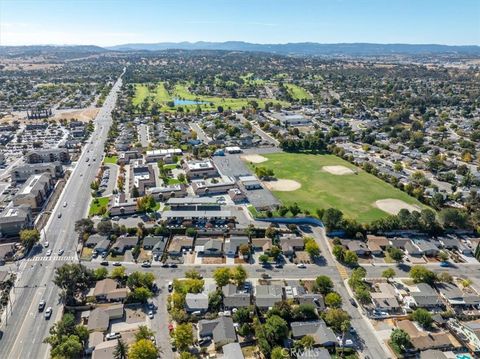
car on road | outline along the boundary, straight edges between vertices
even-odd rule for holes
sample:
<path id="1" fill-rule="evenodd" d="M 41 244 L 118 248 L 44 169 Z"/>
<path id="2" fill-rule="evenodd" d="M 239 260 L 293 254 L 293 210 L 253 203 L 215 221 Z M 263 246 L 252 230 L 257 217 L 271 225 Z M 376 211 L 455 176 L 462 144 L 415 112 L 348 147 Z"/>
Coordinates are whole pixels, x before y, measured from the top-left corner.
<path id="1" fill-rule="evenodd" d="M 168 267 L 173 268 L 177 268 L 177 264 L 173 263 L 172 263 L 168 265 L 170 266 Z"/>
<path id="2" fill-rule="evenodd" d="M 46 304 L 45 300 L 41 300 L 39 303 L 38 307 L 38 311 L 41 312 L 45 309 Z"/>
<path id="3" fill-rule="evenodd" d="M 358 305 L 356 301 L 352 298 L 349 299 L 349 300 L 352 306 L 357 307 L 358 307 Z"/>
<path id="4" fill-rule="evenodd" d="M 47 248 L 49 247 L 49 242 L 47 241 L 44 242 L 44 247 Z"/>
<path id="5" fill-rule="evenodd" d="M 281 269 L 282 267 L 283 269 L 283 264 L 279 263 L 278 262 L 275 266 L 275 268 Z"/>
<path id="6" fill-rule="evenodd" d="M 46 256 L 50 256 L 52 254 L 52 250 L 50 249 L 46 252 Z"/>
<path id="7" fill-rule="evenodd" d="M 450 262 L 446 261 L 442 261 L 440 264 L 441 267 L 446 267 L 444 268 L 449 267 L 450 267 Z"/>
<path id="8" fill-rule="evenodd" d="M 120 333 L 116 332 L 112 332 L 107 334 L 106 334 L 105 338 L 106 340 L 110 340 L 117 339 L 121 337 Z"/>
<path id="9" fill-rule="evenodd" d="M 264 273 L 261 275 L 262 279 L 270 279 L 272 278 L 271 275 Z"/>
<path id="10" fill-rule="evenodd" d="M 151 320 L 152 319 L 154 318 L 154 314 L 152 310 L 148 311 L 148 316 Z"/>
<path id="11" fill-rule="evenodd" d="M 63 217 L 62 216 L 62 213 L 60 213 L 56 216 L 59 218 Z"/>
<path id="12" fill-rule="evenodd" d="M 119 262 L 113 262 L 113 264 L 111 265 L 116 266 L 121 266 L 121 263 Z"/>
<path id="13" fill-rule="evenodd" d="M 45 312 L 44 315 L 45 319 L 48 319 L 46 320 L 50 319 L 50 318 L 52 314 L 52 308 L 50 307 L 48 307 Z"/>
<path id="14" fill-rule="evenodd" d="M 109 264 L 110 263 L 106 260 L 103 261 L 102 262 L 101 260 L 100 265 L 104 266 L 108 266 Z"/>
<path id="15" fill-rule="evenodd" d="M 141 267 L 146 268 L 147 268 L 151 267 L 151 263 L 148 261 L 144 261 L 141 265 Z"/>
<path id="16" fill-rule="evenodd" d="M 168 263 L 164 263 L 160 266 L 163 268 L 168 268 L 169 266 L 169 264 Z"/>
<path id="17" fill-rule="evenodd" d="M 306 267 L 306 265 L 302 263 L 298 263 L 300 264 L 297 264 L 297 268 L 300 268 L 305 269 Z"/>
<path id="18" fill-rule="evenodd" d="M 63 207 L 66 207 L 67 206 L 67 202 L 66 201 L 63 203 Z"/>
<path id="19" fill-rule="evenodd" d="M 171 280 L 168 284 L 167 289 L 168 287 L 168 292 L 172 292 L 173 290 L 173 283 Z"/>
<path id="20" fill-rule="evenodd" d="M 58 252 L 59 257 L 60 256 L 64 253 L 64 249 L 60 249 Z"/>

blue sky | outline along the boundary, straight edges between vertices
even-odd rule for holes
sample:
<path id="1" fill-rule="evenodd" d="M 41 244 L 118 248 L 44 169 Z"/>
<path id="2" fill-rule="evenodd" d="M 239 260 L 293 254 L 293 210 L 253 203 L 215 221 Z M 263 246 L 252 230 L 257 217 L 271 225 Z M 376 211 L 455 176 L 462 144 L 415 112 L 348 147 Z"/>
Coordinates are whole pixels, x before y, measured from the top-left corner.
<path id="1" fill-rule="evenodd" d="M 325 43 L 348 42 L 468 44 L 480 45 L 480 0 L 129 0 L 0 0 L 0 45 L 55 44 L 94 44 L 103 46 L 136 42 L 218 41 L 239 40 L 258 43 L 279 43 L 307 41 Z"/>

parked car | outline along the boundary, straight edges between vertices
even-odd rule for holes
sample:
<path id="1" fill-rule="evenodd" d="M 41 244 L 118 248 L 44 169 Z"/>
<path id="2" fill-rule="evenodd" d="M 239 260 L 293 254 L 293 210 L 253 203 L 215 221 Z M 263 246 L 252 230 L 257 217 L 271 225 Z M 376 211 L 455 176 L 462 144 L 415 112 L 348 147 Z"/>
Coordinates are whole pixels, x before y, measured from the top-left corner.
<path id="1" fill-rule="evenodd" d="M 49 247 L 49 242 L 47 241 L 44 242 L 44 247 L 47 248 Z"/>
<path id="2" fill-rule="evenodd" d="M 111 265 L 116 266 L 121 266 L 121 263 L 119 262 L 113 262 L 113 264 Z"/>
<path id="3" fill-rule="evenodd" d="M 268 273 L 264 273 L 261 275 L 262 279 L 270 279 L 272 278 L 271 275 L 267 274 Z"/>
<path id="4" fill-rule="evenodd" d="M 110 340 L 117 339 L 121 337 L 120 333 L 116 332 L 112 332 L 107 334 L 106 334 L 105 338 L 106 340 Z"/>
<path id="5" fill-rule="evenodd" d="M 177 268 L 177 264 L 173 263 L 172 263 L 168 266 L 171 268 Z"/>
<path id="6" fill-rule="evenodd" d="M 148 317 L 151 319 L 155 318 L 154 317 L 154 314 L 152 310 L 151 309 L 148 313 Z"/>
<path id="7" fill-rule="evenodd" d="M 109 262 L 105 260 L 103 261 L 102 262 L 101 260 L 100 265 L 104 266 L 108 266 L 109 264 Z"/>
<path id="8" fill-rule="evenodd" d="M 349 299 L 349 300 L 352 306 L 357 307 L 358 307 L 358 305 L 356 301 L 352 298 Z"/>
<path id="9" fill-rule="evenodd" d="M 50 307 L 49 306 L 46 310 L 44 315 L 46 320 L 50 319 L 50 318 L 52 314 L 52 308 Z"/>
<path id="10" fill-rule="evenodd" d="M 305 269 L 306 267 L 306 265 L 302 263 L 298 263 L 300 264 L 297 264 L 297 268 L 300 268 Z"/>
<path id="11" fill-rule="evenodd" d="M 151 263 L 148 261 L 144 261 L 141 265 L 141 267 L 146 268 L 147 268 L 151 267 Z"/>
<path id="12" fill-rule="evenodd" d="M 440 264 L 441 267 L 450 267 L 450 262 L 446 261 L 442 261 Z"/>
<path id="13" fill-rule="evenodd" d="M 50 256 L 52 254 L 52 250 L 51 249 L 47 250 L 46 255 L 46 256 Z"/>
<path id="14" fill-rule="evenodd" d="M 43 311 L 46 305 L 46 304 L 45 300 L 41 300 L 39 303 L 38 307 L 38 311 L 41 312 Z"/>
<path id="15" fill-rule="evenodd" d="M 168 292 L 172 292 L 173 290 L 173 282 L 171 281 L 169 282 L 167 288 L 168 286 Z"/>

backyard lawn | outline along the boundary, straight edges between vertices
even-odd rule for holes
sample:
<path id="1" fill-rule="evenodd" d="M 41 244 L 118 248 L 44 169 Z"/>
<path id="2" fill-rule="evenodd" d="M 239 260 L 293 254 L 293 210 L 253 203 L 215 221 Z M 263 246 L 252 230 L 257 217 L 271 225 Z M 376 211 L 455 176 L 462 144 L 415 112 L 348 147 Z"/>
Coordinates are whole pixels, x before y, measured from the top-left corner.
<path id="1" fill-rule="evenodd" d="M 98 197 L 100 198 L 96 198 L 92 199 L 92 201 L 90 205 L 89 214 L 91 216 L 99 215 L 103 215 L 106 211 L 109 201 L 109 197 Z M 102 208 L 105 208 L 105 212 L 103 212 Z"/>
<path id="2" fill-rule="evenodd" d="M 257 165 L 273 169 L 276 177 L 280 179 L 287 179 L 296 181 L 301 184 L 301 188 L 291 191 L 283 191 L 273 190 L 274 195 L 286 205 L 296 202 L 303 209 L 308 209 L 313 214 L 316 209 L 333 207 L 341 210 L 347 217 L 355 219 L 363 223 L 367 223 L 379 218 L 389 215 L 375 206 L 375 201 L 385 199 L 401 200 L 407 204 L 422 207 L 420 202 L 376 177 L 333 155 L 324 155 L 281 153 L 261 155 L 269 160 Z M 354 170 L 356 174 L 339 175 L 330 173 L 323 169 L 322 166 L 342 166 Z"/>

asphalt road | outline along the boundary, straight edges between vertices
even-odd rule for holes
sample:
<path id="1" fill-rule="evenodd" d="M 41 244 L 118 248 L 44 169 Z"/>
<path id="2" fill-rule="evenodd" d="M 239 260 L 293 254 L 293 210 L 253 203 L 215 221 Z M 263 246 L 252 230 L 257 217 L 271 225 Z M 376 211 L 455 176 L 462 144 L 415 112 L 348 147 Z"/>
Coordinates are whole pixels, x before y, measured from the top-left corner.
<path id="1" fill-rule="evenodd" d="M 107 97 L 95 120 L 95 129 L 90 141 L 86 145 L 45 228 L 42 232 L 42 240 L 47 240 L 53 252 L 51 260 L 33 261 L 28 258 L 22 261 L 18 268 L 18 279 L 12 297 L 12 304 L 6 319 L 2 323 L 3 336 L 0 347 L 0 358 L 47 358 L 49 350 L 48 345 L 42 343 L 53 323 L 61 317 L 62 306 L 59 300 L 58 289 L 53 283 L 54 273 L 55 268 L 65 263 L 62 259 L 76 257 L 77 235 L 74 230 L 75 221 L 85 217 L 90 201 L 90 184 L 93 180 L 99 168 L 103 155 L 105 142 L 111 122 L 111 112 L 115 105 L 118 91 L 121 85 L 120 77 Z M 43 313 L 38 313 L 38 302 L 43 299 L 47 301 L 46 307 L 51 306 L 54 311 L 50 320 L 45 319 Z M 45 256 L 46 249 L 35 252 L 34 256 Z M 53 260 L 61 248 L 66 252 L 62 256 L 58 256 L 58 260 Z"/>

